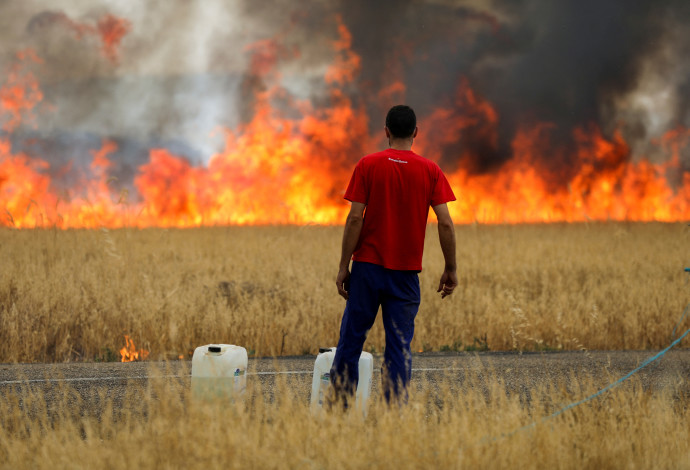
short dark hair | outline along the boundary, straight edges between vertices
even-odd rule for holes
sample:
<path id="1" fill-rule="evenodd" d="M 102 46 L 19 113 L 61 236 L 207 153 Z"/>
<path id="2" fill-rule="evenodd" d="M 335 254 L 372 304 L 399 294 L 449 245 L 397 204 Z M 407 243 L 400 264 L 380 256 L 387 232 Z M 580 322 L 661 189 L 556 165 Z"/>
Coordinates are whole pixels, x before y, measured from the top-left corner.
<path id="1" fill-rule="evenodd" d="M 411 107 L 404 105 L 396 105 L 389 110 L 386 117 L 385 125 L 389 130 L 393 137 L 398 138 L 407 138 L 413 135 L 416 125 L 416 116 L 414 111 Z"/>

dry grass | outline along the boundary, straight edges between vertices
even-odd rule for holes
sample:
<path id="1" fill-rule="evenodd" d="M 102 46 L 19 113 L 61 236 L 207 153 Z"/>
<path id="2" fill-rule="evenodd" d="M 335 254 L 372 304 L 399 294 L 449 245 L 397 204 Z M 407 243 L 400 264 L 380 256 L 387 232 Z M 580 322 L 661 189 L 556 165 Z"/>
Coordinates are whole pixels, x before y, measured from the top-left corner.
<path id="1" fill-rule="evenodd" d="M 150 359 L 186 357 L 195 346 L 215 342 L 240 344 L 256 355 L 314 354 L 319 346 L 335 345 L 344 303 L 334 287 L 342 227 L 302 227 L 238 227 L 173 230 L 158 229 L 98 231 L 0 230 L 0 362 L 37 362 L 120 359 L 118 352 L 127 333 L 138 346 L 151 351 Z M 443 263 L 434 226 L 429 227 L 423 271 L 420 276 L 423 292 L 414 343 L 414 350 L 460 350 L 639 349 L 663 347 L 689 298 L 683 268 L 688 264 L 687 249 L 690 233 L 684 224 L 655 224 L 598 223 L 573 225 L 467 226 L 457 227 L 460 288 L 451 298 L 442 301 L 435 291 Z M 385 341 L 380 319 L 364 347 L 381 352 Z"/>
<path id="2" fill-rule="evenodd" d="M 105 399 L 98 408 L 86 407 L 80 395 L 67 387 L 57 398 L 47 400 L 39 393 L 12 393 L 0 395 L 0 468 L 33 468 L 301 468 L 543 468 L 582 469 L 633 468 L 690 469 L 690 412 L 688 396 L 670 389 L 652 394 L 633 382 L 589 403 L 547 421 L 540 420 L 574 398 L 564 386 L 552 385 L 529 390 L 532 399 L 526 403 L 523 395 L 507 394 L 503 383 L 473 375 L 456 391 L 423 382 L 407 407 L 388 410 L 376 396 L 366 420 L 356 413 L 312 417 L 305 399 L 298 397 L 288 382 L 279 387 L 274 400 L 261 393 L 256 381 L 250 381 L 246 399 L 233 405 L 192 401 L 188 385 L 156 382 L 149 388 L 131 387 L 125 400 L 116 405 Z M 593 385 L 584 380 L 577 385 L 577 394 L 593 392 Z M 536 426 L 520 429 L 536 421 Z"/>

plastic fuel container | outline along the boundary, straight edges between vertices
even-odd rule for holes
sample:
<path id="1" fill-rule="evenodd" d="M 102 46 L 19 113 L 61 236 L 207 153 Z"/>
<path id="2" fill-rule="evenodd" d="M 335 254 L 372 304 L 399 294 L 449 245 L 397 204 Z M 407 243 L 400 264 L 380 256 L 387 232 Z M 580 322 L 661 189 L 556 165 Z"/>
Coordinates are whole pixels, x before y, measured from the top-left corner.
<path id="1" fill-rule="evenodd" d="M 246 374 L 248 359 L 246 349 L 242 347 L 228 344 L 211 344 L 195 348 L 192 360 L 191 382 L 192 394 L 193 398 L 224 398 L 233 399 L 244 394 L 246 387 Z"/>
<path id="2" fill-rule="evenodd" d="M 317 412 L 322 409 L 326 394 L 330 385 L 330 370 L 335 356 L 336 348 L 320 348 L 319 353 L 315 361 L 312 385 L 311 402 L 311 406 L 313 411 Z M 356 398 L 355 407 L 361 409 L 362 413 L 366 414 L 367 402 L 371 392 L 371 388 L 373 371 L 373 356 L 367 352 L 362 352 L 359 361 L 359 380 L 356 392 Z"/>

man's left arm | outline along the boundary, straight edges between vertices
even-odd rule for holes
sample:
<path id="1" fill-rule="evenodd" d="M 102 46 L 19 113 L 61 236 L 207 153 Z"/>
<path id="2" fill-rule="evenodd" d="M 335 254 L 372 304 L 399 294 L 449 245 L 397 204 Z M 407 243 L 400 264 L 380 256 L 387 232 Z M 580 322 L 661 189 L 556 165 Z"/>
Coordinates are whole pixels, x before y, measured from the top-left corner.
<path id="1" fill-rule="evenodd" d="M 439 239 L 445 262 L 445 267 L 441 277 L 437 292 L 442 292 L 442 299 L 452 294 L 458 283 L 456 271 L 456 249 L 455 228 L 446 203 L 442 203 L 432 207 L 437 216 L 438 224 Z"/>
<path id="2" fill-rule="evenodd" d="M 363 224 L 365 204 L 357 202 L 352 202 L 350 210 L 346 220 L 343 237 L 341 255 L 338 274 L 336 280 L 336 285 L 339 293 L 343 298 L 348 299 L 348 293 L 345 286 L 349 283 L 350 272 L 349 268 L 351 259 L 359 240 Z"/>

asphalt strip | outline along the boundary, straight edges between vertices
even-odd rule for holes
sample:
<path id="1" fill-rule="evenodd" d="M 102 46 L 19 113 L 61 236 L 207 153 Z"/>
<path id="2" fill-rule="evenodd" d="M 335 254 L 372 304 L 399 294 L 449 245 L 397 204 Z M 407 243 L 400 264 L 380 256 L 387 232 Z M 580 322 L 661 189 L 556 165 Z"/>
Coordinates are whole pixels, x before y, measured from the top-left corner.
<path id="1" fill-rule="evenodd" d="M 0 381 L 0 386 L 33 383 L 88 382 L 99 381 L 115 381 L 163 379 L 180 378 L 191 378 L 190 374 L 182 375 L 157 375 L 151 376 L 147 375 L 131 376 L 84 377 L 68 378 L 44 379 L 10 380 Z M 300 375 L 311 374 L 314 371 L 306 370 L 299 370 L 297 371 L 271 371 L 249 372 L 245 375 L 250 376 Z M 435 372 L 458 371 L 463 369 L 451 368 L 413 368 L 412 372 Z"/>

